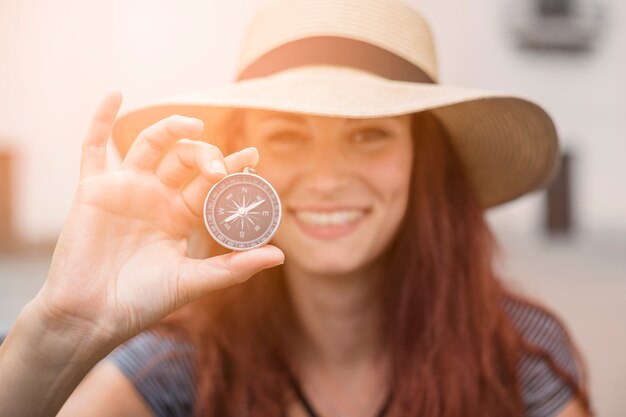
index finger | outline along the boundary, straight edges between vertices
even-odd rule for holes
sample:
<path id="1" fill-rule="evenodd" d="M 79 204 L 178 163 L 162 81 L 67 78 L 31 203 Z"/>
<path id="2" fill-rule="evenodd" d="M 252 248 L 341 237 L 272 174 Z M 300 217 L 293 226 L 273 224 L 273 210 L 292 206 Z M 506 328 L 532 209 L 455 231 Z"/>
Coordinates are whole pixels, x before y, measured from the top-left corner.
<path id="1" fill-rule="evenodd" d="M 111 91 L 105 97 L 98 106 L 95 112 L 83 142 L 80 173 L 80 178 L 96 175 L 105 171 L 107 166 L 106 153 L 106 145 L 111 132 L 112 126 L 121 105 L 122 97 L 120 91 Z"/>
<path id="2" fill-rule="evenodd" d="M 204 123 L 199 119 L 177 115 L 171 115 L 163 119 L 146 128 L 140 133 L 131 146 L 122 162 L 123 167 L 137 169 L 143 171 L 151 171 L 162 157 L 167 148 L 177 141 L 184 138 L 193 138 L 199 136 L 204 129 Z"/>

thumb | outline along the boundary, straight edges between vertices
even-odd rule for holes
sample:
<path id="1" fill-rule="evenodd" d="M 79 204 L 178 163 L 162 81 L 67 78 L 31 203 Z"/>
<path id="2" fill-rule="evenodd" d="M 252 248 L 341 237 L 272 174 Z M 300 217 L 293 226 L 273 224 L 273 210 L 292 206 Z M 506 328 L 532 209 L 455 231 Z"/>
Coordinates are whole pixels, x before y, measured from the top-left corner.
<path id="1" fill-rule="evenodd" d="M 284 262 L 284 253 L 278 248 L 272 245 L 266 245 L 247 251 L 235 251 L 202 260 L 198 259 L 186 258 L 180 266 L 178 281 L 182 288 L 178 288 L 185 304 L 209 292 L 244 282 L 252 276 L 264 269 L 279 265 Z"/>

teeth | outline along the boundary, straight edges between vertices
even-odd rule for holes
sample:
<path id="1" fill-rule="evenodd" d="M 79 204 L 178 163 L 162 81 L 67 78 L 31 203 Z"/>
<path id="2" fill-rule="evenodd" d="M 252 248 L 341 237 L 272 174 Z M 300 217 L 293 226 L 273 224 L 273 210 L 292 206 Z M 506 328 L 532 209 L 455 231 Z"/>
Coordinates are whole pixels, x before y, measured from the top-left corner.
<path id="1" fill-rule="evenodd" d="M 343 211 L 324 212 L 304 211 L 300 211 L 296 212 L 296 217 L 304 223 L 319 226 L 341 225 L 349 223 L 363 216 L 364 212 L 361 210 L 345 210 Z"/>

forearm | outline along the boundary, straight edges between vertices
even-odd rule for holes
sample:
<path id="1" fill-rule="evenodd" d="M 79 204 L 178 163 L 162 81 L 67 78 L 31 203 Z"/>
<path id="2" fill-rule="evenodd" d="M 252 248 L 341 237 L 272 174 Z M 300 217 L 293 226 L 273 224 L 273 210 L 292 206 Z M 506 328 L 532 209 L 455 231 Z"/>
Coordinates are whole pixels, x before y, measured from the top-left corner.
<path id="1" fill-rule="evenodd" d="M 0 416 L 25 417 L 55 416 L 75 388 L 98 361 L 104 357 L 115 347 L 115 343 L 104 342 L 94 331 L 79 331 L 42 314 L 33 300 L 23 309 L 0 349 Z"/>

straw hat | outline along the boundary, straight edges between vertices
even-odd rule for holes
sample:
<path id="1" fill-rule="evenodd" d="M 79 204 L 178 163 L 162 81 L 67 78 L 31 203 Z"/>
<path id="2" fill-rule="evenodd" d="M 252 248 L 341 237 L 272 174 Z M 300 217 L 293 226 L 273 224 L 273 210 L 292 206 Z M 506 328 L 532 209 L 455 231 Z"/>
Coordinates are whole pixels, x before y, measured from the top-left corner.
<path id="1" fill-rule="evenodd" d="M 538 105 L 527 99 L 506 93 L 440 85 L 433 41 L 428 24 L 417 11 L 397 0 L 279 0 L 268 3 L 253 18 L 244 41 L 235 81 L 190 94 L 159 101 L 125 113 L 116 121 L 112 136 L 118 151 L 124 156 L 132 142 L 142 129 L 171 114 L 180 114 L 203 119 L 205 123 L 205 140 L 219 145 L 219 122 L 234 108 L 251 108 L 340 117 L 386 117 L 428 110 L 435 114 L 446 128 L 484 207 L 491 207 L 513 199 L 547 183 L 558 166 L 558 141 L 555 127 L 549 115 Z"/>

